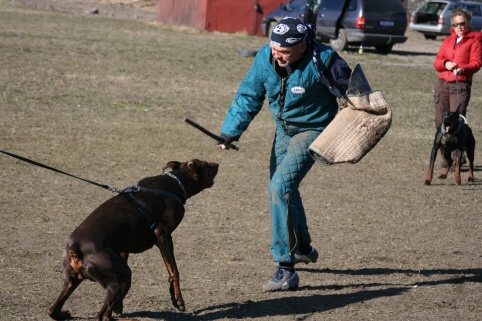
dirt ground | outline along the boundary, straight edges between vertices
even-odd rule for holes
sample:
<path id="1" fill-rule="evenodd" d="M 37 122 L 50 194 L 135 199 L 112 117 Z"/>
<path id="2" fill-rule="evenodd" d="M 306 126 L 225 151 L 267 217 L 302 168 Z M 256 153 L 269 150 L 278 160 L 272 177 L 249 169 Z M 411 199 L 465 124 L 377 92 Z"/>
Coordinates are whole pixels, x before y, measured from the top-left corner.
<path id="1" fill-rule="evenodd" d="M 271 120 L 263 113 L 241 142 L 241 150 L 220 153 L 208 144 L 190 145 L 191 151 L 173 148 L 178 139 L 193 139 L 185 132 L 170 132 L 160 119 L 153 119 L 147 108 L 143 115 L 127 109 L 95 113 L 68 112 L 60 107 L 58 114 L 66 123 L 55 122 L 49 108 L 37 110 L 14 109 L 6 104 L 7 91 L 14 86 L 0 73 L 0 88 L 4 93 L 0 98 L 0 149 L 10 147 L 27 153 L 35 149 L 38 160 L 93 180 L 101 178 L 102 182 L 116 182 L 117 187 L 129 186 L 170 160 L 181 160 L 193 156 L 219 162 L 221 166 L 215 185 L 192 199 L 186 208 L 186 216 L 174 236 L 175 249 L 187 311 L 182 313 L 174 309 L 170 303 L 167 272 L 156 248 L 129 258 L 133 273 L 133 285 L 124 302 L 126 317 L 144 320 L 208 321 L 241 319 L 246 320 L 482 320 L 482 300 L 482 143 L 476 146 L 475 183 L 466 183 L 467 171 L 464 167 L 462 186 L 455 186 L 451 174 L 445 182 L 435 178 L 431 187 L 423 186 L 433 134 L 430 124 L 431 111 L 398 102 L 392 128 L 377 146 L 358 164 L 326 166 L 316 164 L 300 187 L 314 244 L 321 255 L 317 264 L 299 266 L 300 290 L 291 292 L 265 293 L 259 289 L 275 270 L 270 257 L 270 216 L 268 208 L 268 165 L 270 142 L 262 128 Z M 92 210 L 108 198 L 110 194 L 85 183 L 0 155 L 0 321 L 48 320 L 47 309 L 57 296 L 61 286 L 60 256 L 67 236 Z M 11 0 L 37 9 L 86 14 L 97 8 L 100 16 L 155 21 L 155 1 Z M 429 69 L 441 41 L 427 41 L 412 33 L 408 43 L 395 46 L 395 53 L 384 62 L 377 57 L 368 66 L 389 70 L 398 66 Z M 94 319 L 103 302 L 104 292 L 98 284 L 84 282 L 65 305 L 77 321 Z M 471 125 L 478 141 L 482 140 L 482 80 L 479 74 L 475 81 L 470 109 Z M 214 130 L 220 116 L 210 109 L 203 120 Z M 81 149 L 80 140 L 103 146 L 104 150 Z M 143 131 L 137 131 L 119 126 L 126 118 Z M 115 148 L 111 130 L 126 140 Z M 154 133 L 159 141 L 151 145 L 162 152 L 144 146 Z M 50 132 L 43 123 L 63 130 L 63 135 Z M 75 130 L 84 125 L 90 130 L 82 135 Z M 51 147 L 42 143 L 47 133 L 51 138 Z M 387 91 L 388 98 L 397 95 L 396 87 Z M 347 57 L 353 61 L 355 53 L 347 52 Z M 400 74 L 400 80 L 415 76 Z M 68 154 L 50 155 L 50 150 Z M 407 101 L 411 99 L 409 92 L 404 92 Z M 383 80 L 376 81 L 381 88 Z"/>

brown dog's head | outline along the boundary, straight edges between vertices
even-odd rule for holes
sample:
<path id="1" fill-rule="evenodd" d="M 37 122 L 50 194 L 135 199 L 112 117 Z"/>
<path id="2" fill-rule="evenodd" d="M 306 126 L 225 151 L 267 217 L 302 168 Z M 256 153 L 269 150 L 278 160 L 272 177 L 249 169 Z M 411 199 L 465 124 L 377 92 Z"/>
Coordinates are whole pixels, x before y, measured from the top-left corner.
<path id="1" fill-rule="evenodd" d="M 448 133 L 454 132 L 458 127 L 459 123 L 459 113 L 457 112 L 453 112 L 445 111 L 443 114 L 443 132 Z"/>
<path id="2" fill-rule="evenodd" d="M 163 168 L 163 173 L 167 168 L 171 168 L 173 172 L 174 171 L 185 171 L 196 181 L 202 181 L 202 189 L 212 187 L 214 183 L 214 178 L 217 174 L 219 166 L 219 163 L 211 163 L 197 159 L 193 159 L 189 161 L 182 163 L 178 161 L 171 161 L 166 164 Z"/>

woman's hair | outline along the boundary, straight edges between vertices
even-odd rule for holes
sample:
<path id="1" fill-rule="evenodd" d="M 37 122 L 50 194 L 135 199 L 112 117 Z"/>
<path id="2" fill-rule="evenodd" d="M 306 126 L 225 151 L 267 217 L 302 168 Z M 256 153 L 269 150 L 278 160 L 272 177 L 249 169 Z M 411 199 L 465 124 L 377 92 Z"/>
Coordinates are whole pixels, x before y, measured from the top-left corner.
<path id="1" fill-rule="evenodd" d="M 452 19 L 457 16 L 462 16 L 465 20 L 467 24 L 470 23 L 472 16 L 472 12 L 461 8 L 458 8 L 452 12 L 451 19 Z"/>

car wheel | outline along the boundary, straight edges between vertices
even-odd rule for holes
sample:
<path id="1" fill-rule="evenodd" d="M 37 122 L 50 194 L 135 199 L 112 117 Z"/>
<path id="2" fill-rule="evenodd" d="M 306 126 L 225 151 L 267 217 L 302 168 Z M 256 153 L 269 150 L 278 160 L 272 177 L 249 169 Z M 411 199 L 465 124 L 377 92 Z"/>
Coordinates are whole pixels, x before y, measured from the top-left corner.
<path id="1" fill-rule="evenodd" d="M 341 28 L 340 28 L 338 32 L 338 34 L 337 38 L 333 39 L 330 39 L 330 46 L 336 51 L 340 51 L 345 50 L 348 46 L 347 38 L 345 29 Z"/>
<path id="2" fill-rule="evenodd" d="M 393 44 L 389 45 L 379 46 L 375 47 L 377 53 L 385 55 L 389 54 L 392 50 L 393 48 Z"/>
<path id="3" fill-rule="evenodd" d="M 424 34 L 424 38 L 427 40 L 435 40 L 436 38 L 436 36 L 434 35 L 430 35 Z"/>
<path id="4" fill-rule="evenodd" d="M 273 30 L 276 26 L 277 25 L 277 21 L 271 21 L 268 26 L 267 35 L 267 36 L 269 39 Z"/>

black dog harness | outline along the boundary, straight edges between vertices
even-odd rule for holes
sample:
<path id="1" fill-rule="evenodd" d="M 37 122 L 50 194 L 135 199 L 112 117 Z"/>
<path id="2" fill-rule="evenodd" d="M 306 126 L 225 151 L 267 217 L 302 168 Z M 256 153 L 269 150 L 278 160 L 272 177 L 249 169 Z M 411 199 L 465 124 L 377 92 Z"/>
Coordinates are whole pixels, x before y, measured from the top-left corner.
<path id="1" fill-rule="evenodd" d="M 137 209 L 141 213 L 145 219 L 150 229 L 152 230 L 156 228 L 159 222 L 154 220 L 151 212 L 136 198 L 134 194 L 138 192 L 145 192 L 154 194 L 176 201 L 184 206 L 185 202 L 176 194 L 166 190 L 157 188 L 148 188 L 136 185 L 134 185 L 122 190 L 117 190 L 118 193 L 125 196 Z M 164 173 L 174 179 L 175 179 L 180 186 L 184 193 L 184 199 L 186 199 L 186 195 L 184 187 L 178 178 L 174 175 L 170 173 Z"/>

